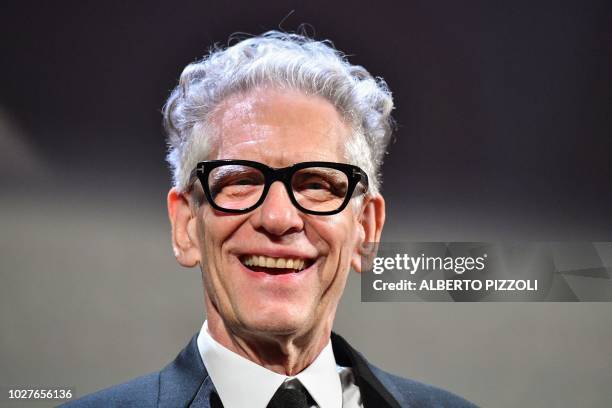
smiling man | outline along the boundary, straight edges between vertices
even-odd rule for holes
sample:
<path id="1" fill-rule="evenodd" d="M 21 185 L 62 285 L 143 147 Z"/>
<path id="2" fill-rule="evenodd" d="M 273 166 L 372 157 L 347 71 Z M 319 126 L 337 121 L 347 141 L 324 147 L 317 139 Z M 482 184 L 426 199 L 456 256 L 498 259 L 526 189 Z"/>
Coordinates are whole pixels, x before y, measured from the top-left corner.
<path id="1" fill-rule="evenodd" d="M 202 328 L 175 361 L 161 371 L 75 401 L 77 406 L 134 406 L 255 408 L 278 407 L 305 407 L 336 408 L 347 407 L 472 406 L 468 401 L 442 390 L 388 374 L 375 367 L 332 330 L 335 314 L 351 267 L 359 273 L 368 242 L 379 241 L 385 218 L 385 204 L 379 190 L 382 159 L 391 134 L 392 97 L 383 80 L 373 78 L 364 68 L 352 65 L 327 43 L 272 31 L 211 52 L 206 58 L 186 67 L 163 112 L 170 148 L 168 159 L 173 171 L 174 185 L 167 197 L 174 253 L 181 266 L 201 268 L 207 317 Z"/>

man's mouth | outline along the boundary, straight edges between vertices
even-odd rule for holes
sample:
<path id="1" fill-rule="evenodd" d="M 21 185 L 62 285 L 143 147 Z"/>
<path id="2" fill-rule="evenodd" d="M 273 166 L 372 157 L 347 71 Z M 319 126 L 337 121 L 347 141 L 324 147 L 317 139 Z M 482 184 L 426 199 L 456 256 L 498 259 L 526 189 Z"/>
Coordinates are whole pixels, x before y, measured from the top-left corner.
<path id="1" fill-rule="evenodd" d="M 309 259 L 299 258 L 278 258 L 259 255 L 245 255 L 240 258 L 241 263 L 248 268 L 257 272 L 264 272 L 270 274 L 275 274 L 298 273 L 311 265 L 313 261 Z"/>

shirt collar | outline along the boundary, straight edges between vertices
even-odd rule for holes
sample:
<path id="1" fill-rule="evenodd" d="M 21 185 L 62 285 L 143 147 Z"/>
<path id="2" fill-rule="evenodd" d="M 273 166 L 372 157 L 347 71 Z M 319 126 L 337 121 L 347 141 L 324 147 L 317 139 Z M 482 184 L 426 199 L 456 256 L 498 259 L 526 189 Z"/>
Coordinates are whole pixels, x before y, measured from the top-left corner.
<path id="1" fill-rule="evenodd" d="M 290 377 L 276 373 L 249 360 L 229 350 L 214 340 L 208 331 L 207 322 L 205 321 L 197 339 L 198 350 L 215 387 L 225 408 L 242 408 L 247 406 L 257 408 L 265 408 L 280 385 L 288 378 L 298 378 L 320 408 L 342 408 L 342 389 L 332 348 L 331 341 L 327 344 L 311 365 L 294 377 Z"/>

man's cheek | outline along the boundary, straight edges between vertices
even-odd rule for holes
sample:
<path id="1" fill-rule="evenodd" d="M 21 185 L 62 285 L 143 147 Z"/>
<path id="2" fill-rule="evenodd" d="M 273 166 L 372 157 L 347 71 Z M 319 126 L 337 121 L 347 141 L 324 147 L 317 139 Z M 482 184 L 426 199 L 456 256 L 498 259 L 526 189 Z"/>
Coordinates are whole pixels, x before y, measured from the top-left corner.
<path id="1" fill-rule="evenodd" d="M 352 241 L 354 228 L 344 217 L 339 217 L 340 214 L 326 217 L 312 226 L 317 235 L 331 248 L 338 246 L 346 245 L 348 240 Z"/>

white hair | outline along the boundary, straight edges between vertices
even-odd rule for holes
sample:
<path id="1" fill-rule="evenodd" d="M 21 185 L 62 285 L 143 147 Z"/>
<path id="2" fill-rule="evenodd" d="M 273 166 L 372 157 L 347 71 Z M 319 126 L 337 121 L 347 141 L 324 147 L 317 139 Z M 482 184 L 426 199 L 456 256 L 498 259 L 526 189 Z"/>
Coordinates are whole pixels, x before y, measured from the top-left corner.
<path id="1" fill-rule="evenodd" d="M 353 129 L 352 137 L 348 138 L 345 145 L 346 160 L 362 168 L 368 175 L 371 195 L 379 191 L 381 180 L 380 171 L 386 149 L 392 135 L 393 121 L 390 114 L 393 108 L 392 95 L 383 79 L 372 77 L 366 69 L 349 63 L 343 53 L 335 49 L 329 41 L 317 41 L 301 35 L 270 31 L 261 35 L 246 39 L 224 49 L 216 47 L 203 59 L 188 65 L 181 74 L 178 86 L 172 91 L 163 109 L 164 125 L 167 135 L 169 150 L 167 160 L 172 169 L 174 186 L 182 192 L 188 187 L 190 173 L 199 161 L 205 160 L 210 152 L 214 129 L 209 120 L 216 107 L 228 96 L 249 91 L 261 86 L 270 86 L 282 89 L 294 89 L 308 94 L 321 96 L 333 104 L 341 115 Z"/>

